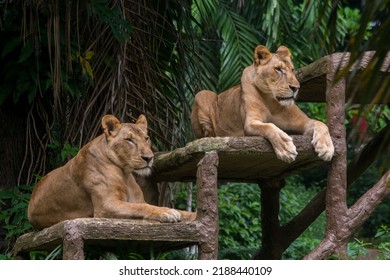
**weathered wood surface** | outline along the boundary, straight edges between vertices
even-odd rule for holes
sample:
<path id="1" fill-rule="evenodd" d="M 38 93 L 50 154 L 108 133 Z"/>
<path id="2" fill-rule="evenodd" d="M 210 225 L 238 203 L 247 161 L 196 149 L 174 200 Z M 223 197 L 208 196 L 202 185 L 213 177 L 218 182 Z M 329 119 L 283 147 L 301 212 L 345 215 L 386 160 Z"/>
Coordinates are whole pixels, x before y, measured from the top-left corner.
<path id="1" fill-rule="evenodd" d="M 219 158 L 217 152 L 213 151 L 207 153 L 198 164 L 197 175 L 197 185 L 200 191 L 197 192 L 197 208 L 198 230 L 200 234 L 198 255 L 198 259 L 217 259 L 218 255 L 218 238 L 219 230 L 218 207 L 218 195 L 217 191 Z"/>
<path id="2" fill-rule="evenodd" d="M 269 141 L 261 137 L 226 137 L 204 138 L 188 143 L 185 147 L 177 149 L 171 152 L 156 154 L 153 173 L 156 181 L 180 181 L 195 180 L 196 176 L 197 164 L 206 152 L 214 151 L 218 152 L 219 159 L 218 172 L 218 176 L 219 180 L 227 180 L 247 182 L 256 182 L 260 179 L 264 179 L 283 176 L 293 174 L 309 168 L 327 164 L 318 158 L 312 146 L 310 137 L 304 136 L 292 136 L 294 143 L 297 147 L 298 155 L 296 159 L 293 163 L 286 163 L 278 159 Z"/>
<path id="3" fill-rule="evenodd" d="M 337 72 L 343 69 L 348 65 L 350 58 L 350 53 L 335 53 L 324 57 L 308 65 L 297 70 L 296 75 L 301 84 L 298 96 L 298 101 L 313 102 L 325 102 L 326 100 L 327 81 L 326 77 L 330 72 L 335 70 Z M 353 79 L 348 83 L 350 86 L 346 88 L 345 97 L 347 101 L 351 100 L 357 103 L 365 103 L 371 101 L 371 100 L 367 98 L 367 92 L 361 92 L 354 86 L 358 85 L 361 80 L 361 72 L 368 67 L 369 63 L 374 56 L 375 52 L 370 51 L 365 53 L 362 59 L 351 67 L 349 74 L 346 78 L 347 80 L 353 75 Z M 384 60 L 379 73 L 380 77 L 377 83 L 382 83 L 384 79 L 390 79 L 390 51 Z"/>
<path id="4" fill-rule="evenodd" d="M 199 238 L 199 234 L 197 228 L 197 222 L 161 223 L 157 222 L 141 220 L 113 219 L 93 218 L 80 218 L 78 219 L 64 221 L 38 232 L 31 232 L 23 235 L 17 239 L 14 248 L 14 254 L 15 256 L 23 252 L 35 250 L 50 250 L 54 248 L 65 240 L 72 242 L 80 240 L 87 242 L 90 240 L 95 241 L 99 240 L 101 245 L 112 240 L 127 240 L 150 241 L 163 241 L 167 243 L 167 247 L 171 247 L 173 243 L 182 244 L 194 244 L 198 242 Z M 75 247 L 84 245 L 81 244 L 75 244 Z M 71 251 L 74 251 L 71 247 Z"/>

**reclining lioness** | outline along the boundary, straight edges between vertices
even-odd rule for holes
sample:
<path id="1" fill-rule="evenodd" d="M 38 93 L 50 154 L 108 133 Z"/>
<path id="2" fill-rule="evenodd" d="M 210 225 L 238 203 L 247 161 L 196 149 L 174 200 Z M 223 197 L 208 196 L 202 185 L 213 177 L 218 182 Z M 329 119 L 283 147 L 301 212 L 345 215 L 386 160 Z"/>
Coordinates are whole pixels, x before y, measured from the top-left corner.
<path id="1" fill-rule="evenodd" d="M 175 210 L 170 208 L 153 206 L 146 203 L 141 189 L 133 177 L 132 172 L 142 175 L 150 175 L 154 156 L 150 146 L 150 142 L 147 132 L 147 120 L 142 114 L 135 124 L 122 123 L 112 115 L 107 115 L 102 118 L 102 126 L 104 133 L 85 145 L 76 156 L 63 166 L 54 170 L 40 180 L 33 191 L 28 209 L 28 218 L 32 225 L 39 229 L 48 227 L 64 220 L 85 217 L 116 218 L 132 218 L 156 220 L 162 222 L 177 222 L 181 220 L 191 220 L 195 218 L 195 213 Z"/>
<path id="2" fill-rule="evenodd" d="M 276 53 L 271 53 L 264 45 L 255 47 L 254 56 L 254 64 L 244 69 L 241 78 L 241 85 L 232 88 L 218 95 L 211 91 L 203 90 L 196 94 L 191 117 L 191 123 L 197 137 L 234 136 L 262 136 L 269 140 L 273 147 L 278 158 L 283 161 L 288 162 L 294 161 L 297 155 L 296 148 L 290 136 L 286 133 L 308 135 L 312 136 L 312 143 L 318 156 L 325 161 L 330 161 L 334 153 L 334 147 L 327 126 L 321 122 L 309 118 L 294 104 L 300 85 L 294 74 L 290 51 L 284 46 L 279 47 Z"/>

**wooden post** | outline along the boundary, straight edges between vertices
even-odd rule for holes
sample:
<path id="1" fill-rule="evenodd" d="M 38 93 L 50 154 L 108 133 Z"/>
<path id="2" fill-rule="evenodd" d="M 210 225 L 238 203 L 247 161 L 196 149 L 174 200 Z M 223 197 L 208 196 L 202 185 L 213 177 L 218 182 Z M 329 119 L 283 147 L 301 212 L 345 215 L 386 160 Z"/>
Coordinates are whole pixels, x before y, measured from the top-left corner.
<path id="1" fill-rule="evenodd" d="M 198 259 L 217 259 L 218 255 L 218 234 L 219 230 L 218 221 L 218 200 L 217 189 L 218 175 L 217 171 L 218 163 L 218 156 L 217 152 L 213 151 L 205 154 L 202 160 L 198 163 L 197 176 L 197 224 L 200 234 L 200 241 L 199 246 Z"/>
<path id="2" fill-rule="evenodd" d="M 333 62 L 331 54 L 326 77 L 326 92 L 327 114 L 327 123 L 331 137 L 334 141 L 335 153 L 329 167 L 327 179 L 326 202 L 326 210 L 327 222 L 325 239 L 310 253 L 304 259 L 322 259 L 337 251 L 342 254 L 344 253 L 337 248 L 345 248 L 344 243 L 340 243 L 340 230 L 347 224 L 348 220 L 347 214 L 348 208 L 346 200 L 347 182 L 347 168 L 346 145 L 345 112 L 346 81 L 343 77 L 335 84 L 336 71 L 338 66 Z M 338 243 L 336 249 L 334 245 Z"/>
<path id="3" fill-rule="evenodd" d="M 284 251 L 283 244 L 283 237 L 281 233 L 281 229 L 279 219 L 280 199 L 280 191 L 284 185 L 284 180 L 276 179 L 267 179 L 259 183 L 261 190 L 261 220 L 262 234 L 261 247 L 260 251 L 255 254 L 253 258 L 255 259 L 270 260 L 280 260 Z"/>
<path id="4" fill-rule="evenodd" d="M 332 138 L 336 139 L 335 148 L 335 154 L 329 168 L 327 180 L 326 206 L 327 224 L 326 236 L 327 234 L 328 240 L 338 240 L 338 233 L 343 227 L 347 221 L 347 212 L 348 208 L 346 199 L 347 185 L 347 163 L 346 140 L 345 117 L 345 106 L 346 84 L 345 78 L 343 78 L 335 84 L 335 68 L 328 72 L 327 79 L 326 101 L 328 105 L 327 110 L 327 116 L 329 131 Z"/>
<path id="5" fill-rule="evenodd" d="M 84 260 L 84 242 L 82 234 L 79 229 L 77 225 L 78 224 L 71 220 L 65 223 L 64 226 L 63 252 L 63 259 L 66 260 Z"/>

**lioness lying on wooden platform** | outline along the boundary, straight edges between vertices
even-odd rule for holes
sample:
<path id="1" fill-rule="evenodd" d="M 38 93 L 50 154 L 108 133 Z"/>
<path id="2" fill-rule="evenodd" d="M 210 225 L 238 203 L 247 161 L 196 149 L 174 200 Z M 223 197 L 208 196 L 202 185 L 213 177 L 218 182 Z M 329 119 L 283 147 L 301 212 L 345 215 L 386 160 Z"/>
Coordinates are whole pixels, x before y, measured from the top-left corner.
<path id="1" fill-rule="evenodd" d="M 85 145 L 76 156 L 63 166 L 54 170 L 40 180 L 33 191 L 28 209 L 28 218 L 32 225 L 39 229 L 45 228 L 64 220 L 85 217 L 114 218 L 135 218 L 156 220 L 162 222 L 177 222 L 181 220 L 193 220 L 197 214 L 191 212 L 181 211 L 169 208 L 153 206 L 146 203 L 141 189 L 133 177 L 132 172 L 145 176 L 150 174 L 154 156 L 150 146 L 150 142 L 147 132 L 147 120 L 142 114 L 135 124 L 122 123 L 112 115 L 107 115 L 102 118 L 102 126 L 104 133 Z"/>
<path id="2" fill-rule="evenodd" d="M 198 93 L 195 97 L 191 118 L 191 123 L 197 137 L 234 136 L 262 136 L 269 140 L 273 147 L 278 158 L 286 162 L 293 162 L 298 154 L 291 138 L 287 133 L 308 135 L 312 136 L 312 143 L 319 157 L 326 161 L 330 161 L 334 153 L 334 147 L 327 127 L 324 123 L 309 118 L 295 105 L 294 101 L 297 95 L 300 85 L 294 74 L 290 51 L 284 46 L 279 47 L 276 53 L 272 53 L 264 46 L 259 45 L 254 52 L 254 64 L 244 69 L 241 78 L 241 84 L 218 95 L 211 91 L 205 90 Z"/>

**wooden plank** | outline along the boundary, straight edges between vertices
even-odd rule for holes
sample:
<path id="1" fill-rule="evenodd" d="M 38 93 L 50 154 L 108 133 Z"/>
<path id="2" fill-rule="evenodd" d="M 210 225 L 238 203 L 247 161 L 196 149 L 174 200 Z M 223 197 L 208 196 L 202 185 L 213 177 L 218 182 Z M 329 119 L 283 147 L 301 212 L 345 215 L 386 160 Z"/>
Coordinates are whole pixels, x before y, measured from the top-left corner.
<path id="1" fill-rule="evenodd" d="M 267 140 L 261 137 L 226 137 L 204 138 L 188 143 L 185 147 L 177 149 L 171 152 L 156 154 L 154 166 L 154 177 L 156 181 L 188 181 L 195 180 L 196 176 L 197 164 L 206 152 L 217 151 L 219 158 L 218 175 L 220 180 L 226 180 L 247 182 L 258 181 L 258 179 L 263 179 L 294 174 L 306 169 L 326 164 L 318 158 L 312 146 L 310 137 L 306 136 L 292 136 L 294 143 L 297 147 L 298 155 L 296 159 L 293 163 L 287 163 L 283 162 L 277 158 L 271 145 Z"/>
<path id="2" fill-rule="evenodd" d="M 65 238 L 69 242 L 70 249 L 66 248 L 68 253 L 74 257 L 65 257 L 68 259 L 74 259 L 77 254 L 77 259 L 81 258 L 78 248 L 84 245 L 77 242 L 80 238 L 84 241 L 93 240 L 99 240 L 103 243 L 107 240 L 134 240 L 157 241 L 163 241 L 166 243 L 176 243 L 180 244 L 187 243 L 191 244 L 199 242 L 199 235 L 197 229 L 197 222 L 161 223 L 152 221 L 140 220 L 114 219 L 88 218 L 81 218 L 77 219 L 64 221 L 38 232 L 31 232 L 23 235 L 17 239 L 14 248 L 14 254 L 15 256 L 22 252 L 26 252 L 36 250 L 50 250 L 61 244 Z M 175 247 L 170 244 L 169 247 Z M 75 243 L 73 247 L 72 242 Z"/>
<path id="3" fill-rule="evenodd" d="M 338 72 L 345 68 L 348 64 L 350 59 L 350 53 L 336 53 L 324 57 L 306 66 L 301 68 L 296 71 L 296 78 L 300 81 L 301 85 L 298 96 L 298 101 L 307 102 L 326 102 L 327 76 L 332 70 Z M 346 89 L 346 100 L 356 103 L 366 103 L 371 101 L 367 96 L 367 92 L 364 92 L 358 88 L 361 81 L 361 74 L 368 66 L 375 53 L 376 52 L 370 51 L 364 54 L 361 60 L 356 63 L 354 63 L 346 77 L 349 86 Z M 385 79 L 390 79 L 390 72 L 389 68 L 390 62 L 390 51 L 382 63 L 382 66 L 378 74 L 377 84 L 383 83 Z M 330 81 L 334 81 L 334 77 L 332 77 Z M 373 95 L 375 93 L 369 93 Z"/>
<path id="4" fill-rule="evenodd" d="M 150 240 L 176 242 L 177 241 L 187 241 L 196 242 L 198 239 L 198 235 L 196 232 L 196 226 L 194 222 L 165 223 L 143 220 L 109 219 L 92 219 L 77 219 L 67 222 L 70 223 L 77 223 L 77 226 L 82 234 L 84 239 L 88 240 L 91 239 L 97 240 L 98 239 L 133 240 Z"/>
<path id="5" fill-rule="evenodd" d="M 52 250 L 57 246 L 62 243 L 63 238 L 64 234 L 63 230 L 64 228 L 64 221 L 49 228 L 44 229 L 38 232 L 33 232 L 27 233 L 19 237 L 16 241 L 13 250 L 15 256 L 22 252 L 38 250 Z"/>

